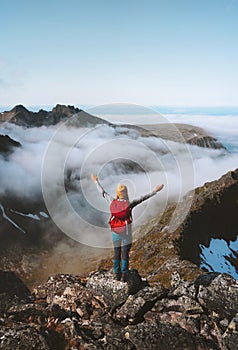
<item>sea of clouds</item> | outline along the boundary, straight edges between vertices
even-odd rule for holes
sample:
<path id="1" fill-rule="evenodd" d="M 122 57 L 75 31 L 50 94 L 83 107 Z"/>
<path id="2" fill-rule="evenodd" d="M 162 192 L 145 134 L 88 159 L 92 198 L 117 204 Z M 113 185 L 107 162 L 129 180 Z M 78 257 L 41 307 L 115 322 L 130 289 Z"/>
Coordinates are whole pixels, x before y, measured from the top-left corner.
<path id="1" fill-rule="evenodd" d="M 134 209 L 134 225 L 135 229 L 152 217 L 162 215 L 168 203 L 181 200 L 183 195 L 206 182 L 216 179 L 228 171 L 233 170 L 238 167 L 238 141 L 236 137 L 238 129 L 238 117 L 230 116 L 224 117 L 205 116 L 173 115 L 159 116 L 155 113 L 156 118 L 152 119 L 152 114 L 141 115 L 137 114 L 123 116 L 123 121 L 129 123 L 133 120 L 133 124 L 142 124 L 142 120 L 148 124 L 156 121 L 163 122 L 179 122 L 192 124 L 202 127 L 225 144 L 234 146 L 231 153 L 220 150 L 207 149 L 171 141 L 167 141 L 154 137 L 143 137 L 133 130 L 129 131 L 122 126 L 119 130 L 107 125 L 103 125 L 92 128 L 77 128 L 65 123 L 57 126 L 34 128 L 25 128 L 8 123 L 2 124 L 0 128 L 0 134 L 9 136 L 23 145 L 16 149 L 8 158 L 0 157 L 0 177 L 1 181 L 0 194 L 13 193 L 19 197 L 36 198 L 42 194 L 49 214 L 58 227 L 70 237 L 82 243 L 96 247 L 111 247 L 111 242 L 108 227 L 109 203 L 103 198 L 90 178 L 91 173 L 97 174 L 101 184 L 108 193 L 115 197 L 115 189 L 118 183 L 124 183 L 128 186 L 130 199 L 137 198 L 152 191 L 157 184 L 163 183 L 165 186 L 163 190 L 149 200 Z M 118 121 L 118 115 L 106 113 L 107 119 L 111 121 Z M 185 210 L 183 220 L 189 208 Z"/>

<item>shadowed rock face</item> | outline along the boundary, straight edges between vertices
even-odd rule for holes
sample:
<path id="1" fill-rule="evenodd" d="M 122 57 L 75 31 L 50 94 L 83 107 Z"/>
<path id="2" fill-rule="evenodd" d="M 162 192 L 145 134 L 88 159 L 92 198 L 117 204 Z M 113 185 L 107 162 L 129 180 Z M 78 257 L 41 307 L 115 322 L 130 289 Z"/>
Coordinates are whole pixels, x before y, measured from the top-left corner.
<path id="1" fill-rule="evenodd" d="M 195 195 L 190 213 L 180 229 L 180 237 L 178 241 L 178 244 L 182 259 L 187 259 L 198 265 L 200 264 L 200 255 L 201 251 L 199 245 L 209 246 L 211 238 L 221 238 L 228 242 L 237 239 L 238 215 L 238 181 L 235 179 L 238 174 L 238 169 L 233 172 L 229 172 L 218 180 L 208 183 L 201 187 L 195 190 Z M 237 266 L 237 261 L 232 262 L 236 268 Z"/>
<path id="2" fill-rule="evenodd" d="M 238 310 L 238 282 L 228 275 L 213 273 L 202 275 L 193 282 L 184 281 L 176 271 L 171 276 L 169 289 L 164 288 L 159 282 L 152 287 L 137 274 L 137 281 L 133 276 L 133 282 L 137 287 L 137 292 L 131 294 L 129 284 L 114 280 L 111 271 L 98 271 L 83 279 L 73 275 L 57 275 L 49 277 L 48 281 L 34 288 L 32 295 L 13 274 L 9 277 L 7 286 L 1 291 L 0 301 L 8 294 L 8 301 L 1 316 L 0 327 L 0 349 L 37 349 L 61 350 L 66 349 L 129 349 L 174 350 L 194 349 L 201 350 L 216 350 L 220 349 L 235 350 L 237 342 L 237 321 L 236 314 Z M 4 281 L 4 273 L 0 273 L 0 286 Z M 19 284 L 19 290 L 14 289 L 15 284 Z"/>
<path id="3" fill-rule="evenodd" d="M 26 303 L 31 301 L 30 292 L 29 290 L 24 284 L 14 273 L 10 271 L 6 271 L 6 272 L 0 270 L 0 282 L 1 280 L 0 289 L 0 313 L 1 313 L 5 312 L 8 308 L 14 304 L 18 305 L 20 303 Z"/>
<path id="4" fill-rule="evenodd" d="M 7 135 L 0 135 L 0 154 L 4 155 L 2 156 L 7 156 L 12 152 L 13 152 L 15 147 L 20 147 L 21 145 L 20 143 L 14 140 Z"/>

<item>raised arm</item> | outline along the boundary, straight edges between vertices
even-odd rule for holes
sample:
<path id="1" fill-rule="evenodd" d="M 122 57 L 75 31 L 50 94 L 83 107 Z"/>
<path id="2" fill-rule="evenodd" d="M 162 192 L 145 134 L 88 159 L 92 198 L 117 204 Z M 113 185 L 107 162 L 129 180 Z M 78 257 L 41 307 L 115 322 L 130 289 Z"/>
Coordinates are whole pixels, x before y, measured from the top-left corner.
<path id="1" fill-rule="evenodd" d="M 133 200 L 130 204 L 130 208 L 132 209 L 139 204 L 155 195 L 158 192 L 163 189 L 164 185 L 162 183 L 161 185 L 157 185 L 154 190 L 150 193 L 141 197 L 141 198 Z"/>
<path id="2" fill-rule="evenodd" d="M 97 188 L 102 195 L 107 201 L 111 202 L 114 198 L 109 195 L 103 188 L 99 182 L 98 177 L 97 175 L 92 174 L 91 177 L 92 181 L 96 184 Z"/>

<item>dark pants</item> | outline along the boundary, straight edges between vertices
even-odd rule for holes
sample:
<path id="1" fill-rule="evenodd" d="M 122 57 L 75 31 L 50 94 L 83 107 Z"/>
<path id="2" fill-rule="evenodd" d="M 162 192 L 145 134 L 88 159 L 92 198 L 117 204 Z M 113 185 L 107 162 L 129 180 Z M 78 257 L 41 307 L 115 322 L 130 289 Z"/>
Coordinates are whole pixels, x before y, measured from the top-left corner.
<path id="1" fill-rule="evenodd" d="M 132 244 L 132 238 L 131 234 L 117 234 L 113 232 L 112 233 L 112 238 L 114 249 L 114 271 L 115 273 L 126 272 L 129 270 L 129 254 Z"/>

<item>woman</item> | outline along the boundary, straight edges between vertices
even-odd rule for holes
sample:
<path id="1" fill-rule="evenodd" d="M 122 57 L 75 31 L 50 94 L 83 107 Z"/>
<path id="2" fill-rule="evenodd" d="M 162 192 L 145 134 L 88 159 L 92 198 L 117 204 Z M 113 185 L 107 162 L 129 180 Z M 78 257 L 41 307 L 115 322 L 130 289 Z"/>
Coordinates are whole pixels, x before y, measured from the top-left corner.
<path id="1" fill-rule="evenodd" d="M 112 233 L 112 240 L 114 248 L 114 254 L 113 269 L 115 276 L 117 280 L 123 279 L 123 281 L 126 281 L 127 272 L 129 271 L 129 254 L 132 244 L 132 234 L 131 230 L 132 214 L 132 209 L 144 201 L 150 198 L 160 191 L 165 186 L 162 184 L 156 186 L 154 191 L 142 197 L 131 202 L 129 200 L 127 187 L 125 185 L 121 184 L 118 185 L 116 191 L 116 198 L 114 198 L 107 193 L 100 184 L 97 176 L 93 174 L 91 176 L 92 181 L 96 184 L 98 189 L 104 198 L 110 203 L 111 217 L 109 222 L 111 227 Z M 123 219 L 123 215 L 125 216 Z"/>

